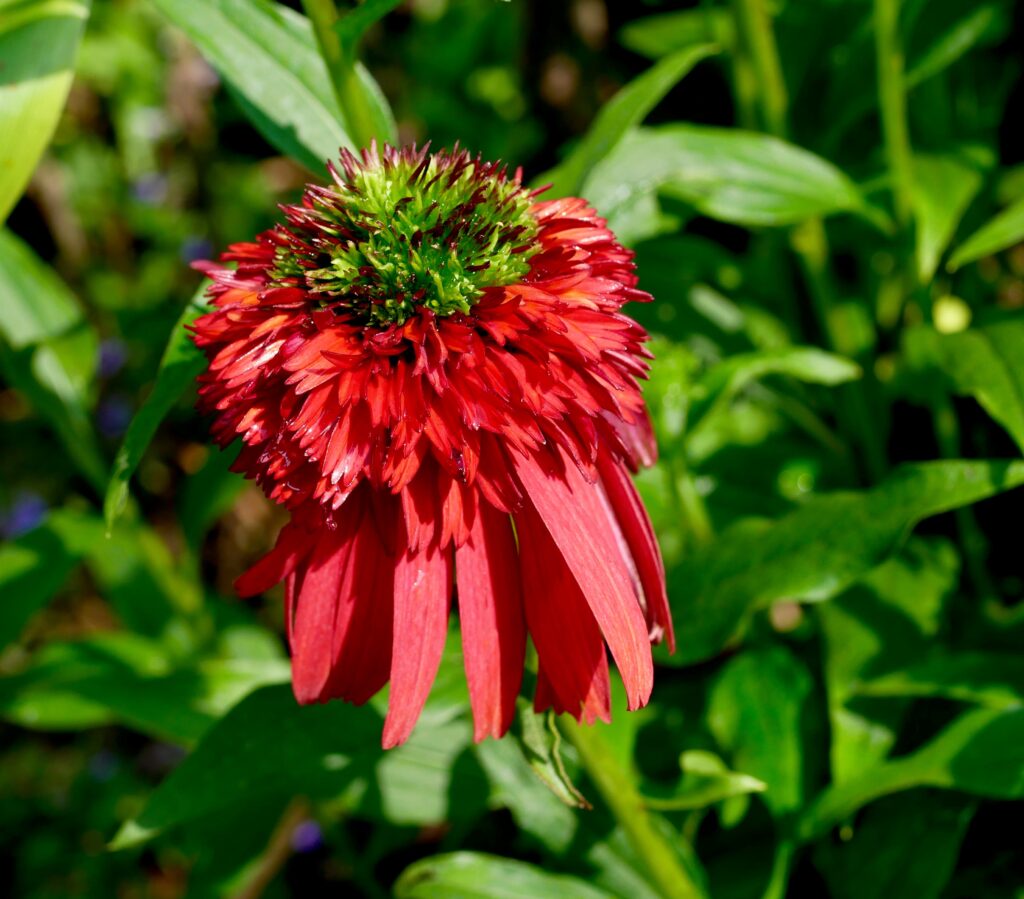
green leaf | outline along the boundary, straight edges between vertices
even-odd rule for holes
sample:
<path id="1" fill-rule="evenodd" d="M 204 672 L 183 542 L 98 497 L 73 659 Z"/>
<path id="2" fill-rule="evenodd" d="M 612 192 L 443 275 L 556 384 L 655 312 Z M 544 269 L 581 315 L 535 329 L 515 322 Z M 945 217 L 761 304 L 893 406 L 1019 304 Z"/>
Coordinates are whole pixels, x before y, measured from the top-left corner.
<path id="1" fill-rule="evenodd" d="M 885 795 L 922 786 L 940 787 L 998 799 L 1019 799 L 1024 797 L 1024 768 L 1021 764 L 1020 748 L 1024 743 L 1024 710 L 997 711 L 987 709 L 970 711 L 962 715 L 925 746 L 910 754 L 865 770 L 857 777 L 823 792 L 798 822 L 798 836 L 804 840 L 813 839 L 849 817 L 861 807 Z"/>
<path id="2" fill-rule="evenodd" d="M 609 155 L 632 128 L 640 123 L 660 101 L 696 64 L 717 51 L 714 46 L 706 44 L 687 48 L 660 61 L 620 90 L 611 100 L 604 105 L 586 134 L 569 156 L 554 169 L 536 179 L 537 183 L 551 182 L 551 191 L 544 194 L 553 198 L 578 194 L 585 180 L 597 164 Z"/>
<path id="3" fill-rule="evenodd" d="M 861 492 L 840 492 L 814 497 L 798 510 L 772 523 L 740 522 L 707 548 L 691 557 L 669 574 L 678 639 L 677 656 L 663 658 L 667 664 L 686 664 L 712 657 L 737 636 L 753 611 L 783 599 L 812 601 L 829 599 L 890 556 L 918 522 L 1024 484 L 1024 462 L 956 461 L 904 465 L 874 489 Z"/>
<path id="4" fill-rule="evenodd" d="M 905 83 L 908 90 L 939 73 L 960 59 L 976 45 L 990 35 L 997 34 L 1005 27 L 1007 18 L 1005 9 L 998 3 L 964 4 L 965 14 L 934 36 L 927 46 L 915 51 L 908 65 L 905 77 Z M 956 9 L 958 5 L 950 4 L 943 11 Z"/>
<path id="5" fill-rule="evenodd" d="M 590 804 L 574 784 L 567 773 L 562 757 L 562 737 L 555 723 L 553 713 L 534 713 L 531 702 L 521 697 L 517 701 L 517 716 L 513 734 L 533 772 L 556 797 L 567 806 L 578 808 L 590 808 Z"/>
<path id="6" fill-rule="evenodd" d="M 924 356 L 938 366 L 946 376 L 953 393 L 974 397 L 986 411 L 1005 428 L 1024 453 L 1024 320 L 1009 319 L 952 334 L 940 334 L 931 329 L 919 328 L 906 334 L 906 339 L 916 343 L 915 354 Z"/>
<path id="7" fill-rule="evenodd" d="M 276 147 L 318 173 L 326 160 L 335 158 L 340 147 L 355 148 L 346 130 L 323 62 L 306 19 L 281 5 L 257 0 L 210 0 L 186 4 L 171 0 L 153 0 L 156 6 L 170 22 L 182 29 L 223 77 L 263 135 Z"/>
<path id="8" fill-rule="evenodd" d="M 335 25 L 335 30 L 340 40 L 343 59 L 354 59 L 359 43 L 369 28 L 399 5 L 402 0 L 364 0 L 364 2 L 344 12 Z"/>
<path id="9" fill-rule="evenodd" d="M 728 9 L 704 7 L 700 8 L 650 16 L 630 22 L 624 26 L 619 34 L 620 42 L 631 50 L 652 59 L 659 59 L 696 44 L 714 43 L 724 47 L 732 47 L 735 39 L 734 34 L 733 17 Z"/>
<path id="10" fill-rule="evenodd" d="M 6 136 L 0 146 L 0 224 L 4 221 L 24 190 L 57 125 L 71 85 L 75 58 L 89 12 L 89 0 L 44 0 L 32 3 L 17 3 L 6 0 L 0 6 L 0 94 L 0 133 Z"/>
<path id="11" fill-rule="evenodd" d="M 533 899 L 557 896 L 566 899 L 611 899 L 612 895 L 572 876 L 552 874 L 530 864 L 481 853 L 464 851 L 433 856 L 414 863 L 401 874 L 393 888 L 395 899 Z"/>
<path id="12" fill-rule="evenodd" d="M 914 537 L 898 552 L 830 602 L 819 605 L 815 611 L 824 639 L 824 669 L 831 728 L 830 755 L 833 781 L 839 783 L 859 774 L 866 766 L 883 760 L 895 743 L 907 704 L 893 700 L 866 702 L 855 693 L 862 683 L 884 672 L 915 665 L 926 657 L 943 624 L 947 602 L 960 582 L 960 561 L 953 543 L 937 538 Z"/>
<path id="13" fill-rule="evenodd" d="M 982 185 L 982 174 L 978 166 L 966 161 L 959 155 L 951 154 L 940 156 L 917 155 L 914 159 L 913 195 L 917 245 L 916 250 L 918 278 L 923 285 L 932 279 L 942 254 L 951 240 L 964 213 Z"/>
<path id="14" fill-rule="evenodd" d="M 763 783 L 766 788 L 763 799 L 774 814 L 780 816 L 793 811 L 802 805 L 807 776 L 803 728 L 807 721 L 813 683 L 805 667 L 784 647 L 774 646 L 766 649 L 742 653 L 728 663 L 713 686 L 708 704 L 708 724 L 718 743 L 729 755 L 735 766 Z"/>
<path id="15" fill-rule="evenodd" d="M 208 310 L 204 300 L 205 284 L 185 308 L 174 326 L 160 362 L 154 385 L 146 400 L 131 421 L 115 459 L 105 493 L 104 516 L 108 528 L 112 527 L 127 505 L 130 479 L 141 460 L 160 424 L 180 397 L 189 387 L 204 368 L 205 362 L 204 356 L 191 339 L 186 327 Z"/>
<path id="16" fill-rule="evenodd" d="M 1005 209 L 967 239 L 954 251 L 946 267 L 952 272 L 967 264 L 1005 249 L 1024 240 L 1024 196 Z"/>
<path id="17" fill-rule="evenodd" d="M 568 850 L 575 837 L 579 820 L 572 804 L 565 802 L 534 769 L 524 754 L 523 748 L 515 738 L 508 737 L 498 740 L 486 740 L 473 747 L 491 785 L 493 803 L 510 811 L 518 827 L 557 855 Z"/>
<path id="18" fill-rule="evenodd" d="M 16 641 L 33 615 L 48 602 L 60 588 L 83 555 L 88 551 L 88 545 L 73 528 L 68 528 L 60 513 L 52 513 L 43 524 L 15 540 L 0 545 L 0 593 L 3 597 L 0 607 L 0 646 L 7 646 Z"/>
<path id="19" fill-rule="evenodd" d="M 98 342 L 95 334 L 74 297 L 60 279 L 36 257 L 26 245 L 7 230 L 0 230 L 0 295 L 4 300 L 4 312 L 0 319 L 0 366 L 6 379 L 23 393 L 58 436 L 73 461 L 92 484 L 101 490 L 105 465 L 91 424 L 89 391 L 96 363 Z"/>
<path id="20" fill-rule="evenodd" d="M 861 684 L 855 689 L 859 695 L 881 697 L 937 697 L 976 703 L 994 708 L 1010 709 L 1024 707 L 1024 659 L 1010 654 L 977 651 L 939 655 L 921 664 L 904 670 L 894 671 Z"/>
<path id="21" fill-rule="evenodd" d="M 921 791 L 912 797 L 895 797 L 884 799 L 865 811 L 862 819 L 858 821 L 852 835 L 841 844 L 823 841 L 816 845 L 815 865 L 825 873 L 834 899 L 862 899 L 866 897 L 913 897 L 917 899 L 938 899 L 956 867 L 962 841 L 977 804 L 954 794 Z"/>
<path id="22" fill-rule="evenodd" d="M 795 224 L 809 218 L 842 212 L 865 211 L 864 199 L 848 177 L 826 160 L 777 138 L 739 130 L 680 124 L 638 129 L 629 135 L 591 172 L 583 192 L 604 217 L 613 217 L 639 194 L 659 191 L 693 205 L 702 214 L 731 223 L 750 226 Z"/>
<path id="23" fill-rule="evenodd" d="M 138 816 L 124 824 L 111 845 L 118 849 L 143 842 L 170 828 L 190 822 L 218 809 L 263 795 L 300 793 L 319 798 L 342 797 L 342 804 L 356 813 L 382 815 L 394 824 L 424 824 L 470 816 L 482 809 L 487 787 L 478 768 L 461 766 L 458 781 L 452 772 L 455 759 L 467 751 L 470 737 L 469 722 L 446 714 L 431 716 L 428 709 L 408 742 L 384 755 L 380 745 L 382 722 L 379 701 L 358 708 L 341 702 L 302 707 L 297 704 L 288 685 L 263 687 L 245 698 L 206 732 L 191 755 L 158 787 Z"/>
<path id="24" fill-rule="evenodd" d="M 716 754 L 702 750 L 687 750 L 680 755 L 680 766 L 684 775 L 672 789 L 655 791 L 650 788 L 643 790 L 644 802 L 651 808 L 662 810 L 691 810 L 704 808 L 726 799 L 747 794 L 764 792 L 768 786 L 761 780 L 746 774 L 731 771 Z"/>
<path id="25" fill-rule="evenodd" d="M 862 371 L 856 363 L 841 356 L 811 347 L 782 347 L 749 353 L 734 354 L 707 370 L 693 387 L 688 415 L 691 429 L 704 417 L 725 409 L 740 391 L 752 382 L 771 375 L 784 375 L 805 382 L 833 386 L 860 378 Z"/>

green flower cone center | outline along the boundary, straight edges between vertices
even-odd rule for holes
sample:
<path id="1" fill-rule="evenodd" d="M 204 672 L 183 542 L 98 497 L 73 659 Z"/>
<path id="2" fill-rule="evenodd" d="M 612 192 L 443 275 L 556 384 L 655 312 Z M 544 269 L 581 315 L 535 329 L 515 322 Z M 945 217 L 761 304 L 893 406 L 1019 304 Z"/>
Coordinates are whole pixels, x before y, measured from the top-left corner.
<path id="1" fill-rule="evenodd" d="M 496 165 L 460 153 L 406 154 L 360 163 L 348 154 L 342 158 L 344 173 L 333 170 L 335 185 L 308 189 L 304 205 L 287 209 L 290 223 L 278 252 L 273 276 L 278 284 L 303 287 L 329 307 L 362 324 L 384 328 L 401 324 L 418 311 L 426 309 L 440 316 L 469 312 L 486 288 L 507 285 L 523 279 L 530 269 L 529 258 L 537 252 L 537 223 L 531 212 L 531 194 Z"/>

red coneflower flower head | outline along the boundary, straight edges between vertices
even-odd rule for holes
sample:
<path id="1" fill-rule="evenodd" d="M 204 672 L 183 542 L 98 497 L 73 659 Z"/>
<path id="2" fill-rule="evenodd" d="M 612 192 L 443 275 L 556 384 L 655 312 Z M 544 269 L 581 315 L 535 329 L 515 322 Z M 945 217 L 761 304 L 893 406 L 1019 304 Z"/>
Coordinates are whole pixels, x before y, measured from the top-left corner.
<path id="1" fill-rule="evenodd" d="M 300 205 L 284 207 L 285 222 L 250 243 L 232 245 L 218 264 L 205 263 L 214 310 L 194 323 L 194 339 L 210 359 L 200 387 L 200 408 L 214 415 L 213 434 L 220 444 L 243 440 L 236 466 L 292 512 L 273 550 L 236 582 L 241 595 L 254 595 L 283 580 L 295 695 L 303 703 L 340 698 L 361 704 L 391 681 L 383 745 L 396 746 L 411 732 L 440 664 L 453 594 L 457 599 L 476 740 L 506 732 L 521 682 L 527 633 L 536 645 L 539 665 L 535 704 L 590 721 L 609 718 L 608 648 L 623 677 L 631 710 L 646 704 L 652 687 L 651 641 L 673 640 L 660 553 L 628 471 L 653 461 L 655 448 L 637 380 L 646 374 L 645 331 L 619 311 L 626 301 L 651 299 L 635 289 L 632 257 L 581 198 L 541 202 L 521 184 L 521 175 L 462 151 L 386 147 L 343 156 L 329 186 L 308 186 Z"/>

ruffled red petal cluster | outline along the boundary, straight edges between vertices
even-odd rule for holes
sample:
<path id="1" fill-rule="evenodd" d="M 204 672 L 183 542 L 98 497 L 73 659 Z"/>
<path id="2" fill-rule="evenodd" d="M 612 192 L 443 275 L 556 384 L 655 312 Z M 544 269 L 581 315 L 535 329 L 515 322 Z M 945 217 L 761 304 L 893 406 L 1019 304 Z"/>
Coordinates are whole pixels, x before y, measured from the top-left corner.
<path id="1" fill-rule="evenodd" d="M 254 595 L 283 580 L 295 695 L 304 703 L 336 698 L 362 703 L 391 681 L 383 744 L 392 747 L 409 737 L 442 659 L 453 592 L 457 599 L 476 739 L 501 735 L 511 726 L 528 633 L 540 658 L 535 704 L 590 721 L 609 718 L 608 647 L 622 675 L 631 710 L 647 703 L 653 676 L 650 642 L 673 637 L 659 549 L 627 469 L 653 462 L 655 449 L 637 380 L 646 374 L 645 331 L 619 311 L 626 301 L 651 299 L 636 289 L 631 257 L 583 199 L 533 202 L 536 235 L 527 275 L 513 285 L 485 288 L 468 312 L 439 316 L 425 308 L 391 328 L 371 327 L 326 306 L 300 286 L 281 286 L 272 276 L 282 228 L 230 248 L 219 265 L 205 264 L 214 310 L 194 323 L 194 339 L 210 359 L 201 380 L 200 408 L 214 415 L 213 436 L 224 446 L 239 436 L 244 444 L 236 465 L 293 514 L 272 551 L 237 581 L 241 595 Z"/>

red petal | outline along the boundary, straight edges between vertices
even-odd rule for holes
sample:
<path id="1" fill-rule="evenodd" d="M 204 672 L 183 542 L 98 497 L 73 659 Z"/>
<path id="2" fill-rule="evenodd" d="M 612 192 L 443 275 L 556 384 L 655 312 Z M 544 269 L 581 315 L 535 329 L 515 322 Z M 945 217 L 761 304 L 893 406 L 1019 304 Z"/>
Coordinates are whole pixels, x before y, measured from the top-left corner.
<path id="1" fill-rule="evenodd" d="M 389 705 L 383 732 L 383 748 L 391 748 L 404 742 L 412 730 L 424 705 L 440 664 L 446 635 L 451 591 L 450 550 L 442 552 L 434 541 L 419 550 L 407 550 L 397 561 L 394 576 L 394 626 Z"/>
<path id="2" fill-rule="evenodd" d="M 636 566 L 647 605 L 646 614 L 652 642 L 660 642 L 663 633 L 670 653 L 676 651 L 672 619 L 666 592 L 665 573 L 661 553 L 649 518 L 634 485 L 623 464 L 603 454 L 598 461 L 602 482 Z"/>
<path id="3" fill-rule="evenodd" d="M 488 736 L 500 737 L 508 730 L 515 712 L 515 703 L 522 677 L 525 642 L 525 626 L 515 541 L 509 516 L 481 500 L 467 541 L 455 550 L 457 589 L 465 666 L 474 718 L 474 739 L 478 742 Z"/>
<path id="4" fill-rule="evenodd" d="M 337 697 L 359 704 L 365 703 L 388 681 L 392 657 L 394 587 L 392 574 L 393 560 L 388 558 L 372 516 L 366 514 L 354 539 L 350 560 L 341 580 L 334 629 L 331 673 L 324 692 L 327 698 Z"/>
<path id="5" fill-rule="evenodd" d="M 242 597 L 250 597 L 262 593 L 285 578 L 295 569 L 300 558 L 309 552 L 311 534 L 289 523 L 282 529 L 272 550 L 238 578 L 234 584 L 237 594 Z"/>
<path id="6" fill-rule="evenodd" d="M 604 641 L 593 614 L 561 554 L 534 510 L 526 509 L 517 518 L 524 601 L 527 623 L 539 656 L 541 676 L 538 681 L 534 707 L 539 711 L 552 706 L 559 712 L 567 712 L 590 723 L 599 718 L 609 722 L 609 679 Z"/>
<path id="7" fill-rule="evenodd" d="M 306 568 L 299 572 L 291 637 L 293 689 L 299 703 L 309 703 L 325 699 L 324 689 L 331 671 L 333 638 L 341 581 L 349 564 L 354 543 L 349 525 L 345 534 L 329 532 L 322 535 Z"/>
<path id="8" fill-rule="evenodd" d="M 596 485 L 588 484 L 575 466 L 561 455 L 562 470 L 558 471 L 549 455 L 541 455 L 528 459 L 511 452 L 510 458 L 526 494 L 575 579 L 595 618 L 617 664 L 626 687 L 629 709 L 641 708 L 648 701 L 653 684 L 653 665 L 646 623 L 612 529 L 616 524 L 608 520 L 608 511 Z"/>

